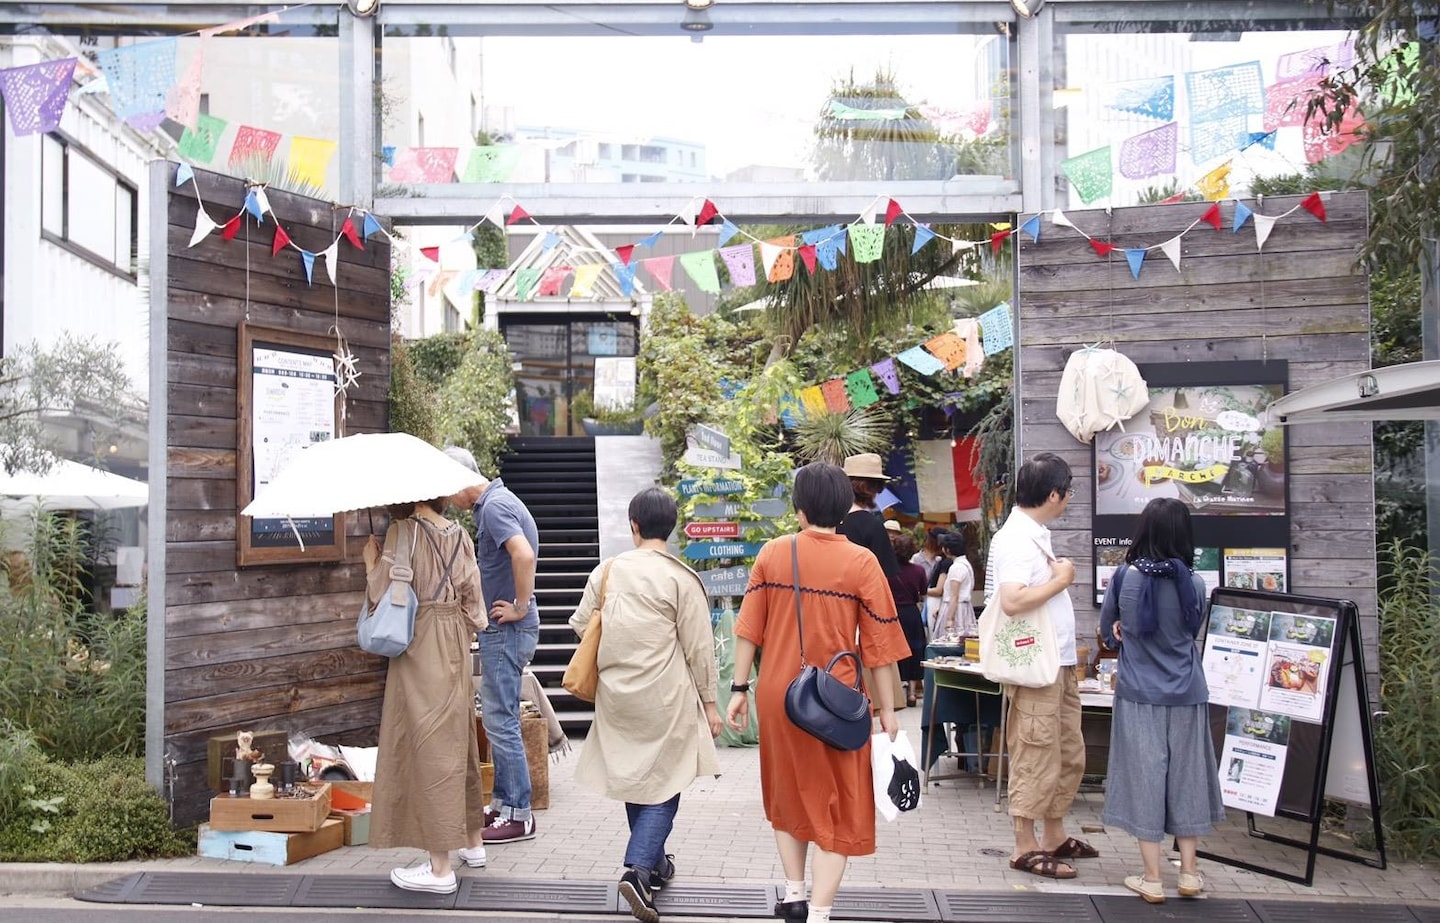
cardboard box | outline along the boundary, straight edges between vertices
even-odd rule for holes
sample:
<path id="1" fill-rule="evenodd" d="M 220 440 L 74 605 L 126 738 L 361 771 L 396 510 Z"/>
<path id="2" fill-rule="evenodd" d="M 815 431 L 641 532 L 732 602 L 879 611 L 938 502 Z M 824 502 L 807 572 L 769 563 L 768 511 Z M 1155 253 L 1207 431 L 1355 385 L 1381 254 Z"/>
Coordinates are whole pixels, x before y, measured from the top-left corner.
<path id="1" fill-rule="evenodd" d="M 236 734 L 232 732 L 225 735 L 211 736 L 207 742 L 207 783 L 212 791 L 229 792 L 229 777 L 232 769 L 236 746 Z M 266 761 L 276 765 L 289 759 L 288 746 L 288 733 L 280 730 L 254 731 L 252 747 L 262 752 Z"/>
<path id="2" fill-rule="evenodd" d="M 305 799 L 278 798 L 274 799 L 231 798 L 227 796 L 212 798 L 209 825 L 214 831 L 257 831 L 291 833 L 311 832 L 319 830 L 330 812 L 331 804 L 331 783 L 306 783 L 304 787 L 318 792 L 317 797 Z"/>
<path id="3" fill-rule="evenodd" d="M 549 756 L 547 721 L 542 717 L 522 717 L 521 730 L 532 789 L 531 800 L 531 808 L 537 810 L 544 810 L 549 808 L 548 776 Z"/>
<path id="4" fill-rule="evenodd" d="M 198 856 L 278 866 L 289 865 L 338 848 L 343 844 L 343 823 L 338 820 L 327 820 L 317 830 L 304 833 L 284 833 L 261 831 L 219 831 L 206 824 L 200 825 L 198 840 Z"/>

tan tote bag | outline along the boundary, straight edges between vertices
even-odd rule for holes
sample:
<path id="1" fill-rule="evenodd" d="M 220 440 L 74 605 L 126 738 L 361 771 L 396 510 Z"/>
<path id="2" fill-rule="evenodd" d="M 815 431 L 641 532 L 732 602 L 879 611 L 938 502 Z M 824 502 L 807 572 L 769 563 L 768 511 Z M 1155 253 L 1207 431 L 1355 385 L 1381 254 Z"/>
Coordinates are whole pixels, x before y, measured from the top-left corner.
<path id="1" fill-rule="evenodd" d="M 562 679 L 562 686 L 568 693 L 585 702 L 594 703 L 598 685 L 598 652 L 602 630 L 601 619 L 612 560 L 605 565 L 598 600 L 584 634 L 566 669 Z"/>

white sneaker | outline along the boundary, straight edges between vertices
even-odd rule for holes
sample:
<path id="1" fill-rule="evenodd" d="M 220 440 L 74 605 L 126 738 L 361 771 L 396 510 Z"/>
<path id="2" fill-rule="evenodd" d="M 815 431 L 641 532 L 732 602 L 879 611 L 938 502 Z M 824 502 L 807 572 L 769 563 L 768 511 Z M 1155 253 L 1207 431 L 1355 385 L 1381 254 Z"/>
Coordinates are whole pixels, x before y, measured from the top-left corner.
<path id="1" fill-rule="evenodd" d="M 474 848 L 461 848 L 458 852 L 460 860 L 467 866 L 473 868 L 482 868 L 486 866 L 487 860 L 485 848 L 483 846 Z"/>
<path id="2" fill-rule="evenodd" d="M 419 866 L 393 869 L 389 877 L 393 884 L 405 890 L 447 894 L 457 891 L 457 881 L 454 872 L 450 871 L 444 876 L 435 875 L 427 862 Z"/>

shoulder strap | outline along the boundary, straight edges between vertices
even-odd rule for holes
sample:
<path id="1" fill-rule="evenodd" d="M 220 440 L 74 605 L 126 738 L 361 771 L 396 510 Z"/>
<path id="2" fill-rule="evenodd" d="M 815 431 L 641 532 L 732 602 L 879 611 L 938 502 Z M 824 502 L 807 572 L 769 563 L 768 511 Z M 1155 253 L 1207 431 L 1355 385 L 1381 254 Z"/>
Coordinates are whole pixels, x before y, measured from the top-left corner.
<path id="1" fill-rule="evenodd" d="M 802 671 L 807 663 L 804 651 L 803 628 L 803 606 L 800 586 L 798 556 L 798 536 L 792 536 L 792 574 L 799 640 L 799 648 Z"/>
<path id="2" fill-rule="evenodd" d="M 396 544 L 394 548 L 395 560 L 390 569 L 391 586 L 390 588 L 392 604 L 403 607 L 406 603 L 406 591 L 414 577 L 411 565 L 413 551 L 419 534 L 413 532 L 413 526 L 406 520 L 402 520 L 397 523 Z M 408 525 L 412 527 L 411 541 L 407 544 L 405 540 L 405 532 Z"/>
<path id="3" fill-rule="evenodd" d="M 614 562 L 613 556 L 606 564 L 605 568 L 602 574 L 602 582 L 599 591 L 599 596 L 595 610 L 602 610 L 605 602 L 609 575 Z"/>

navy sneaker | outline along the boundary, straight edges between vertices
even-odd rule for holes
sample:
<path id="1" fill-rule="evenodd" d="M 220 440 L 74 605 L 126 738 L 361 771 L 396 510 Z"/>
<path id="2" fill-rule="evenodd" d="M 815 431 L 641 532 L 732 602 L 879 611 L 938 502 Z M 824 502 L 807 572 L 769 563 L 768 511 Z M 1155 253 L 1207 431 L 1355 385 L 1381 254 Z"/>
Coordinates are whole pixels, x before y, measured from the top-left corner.
<path id="1" fill-rule="evenodd" d="M 649 874 L 643 874 L 634 868 L 630 868 L 622 875 L 618 888 L 619 894 L 629 904 L 633 918 L 644 923 L 659 923 L 659 915 L 655 905 L 653 893 L 648 882 Z"/>
<path id="2" fill-rule="evenodd" d="M 652 890 L 658 890 L 672 882 L 676 874 L 676 868 L 673 861 L 673 854 L 665 854 L 661 868 L 650 872 L 649 879 L 649 884 Z"/>

